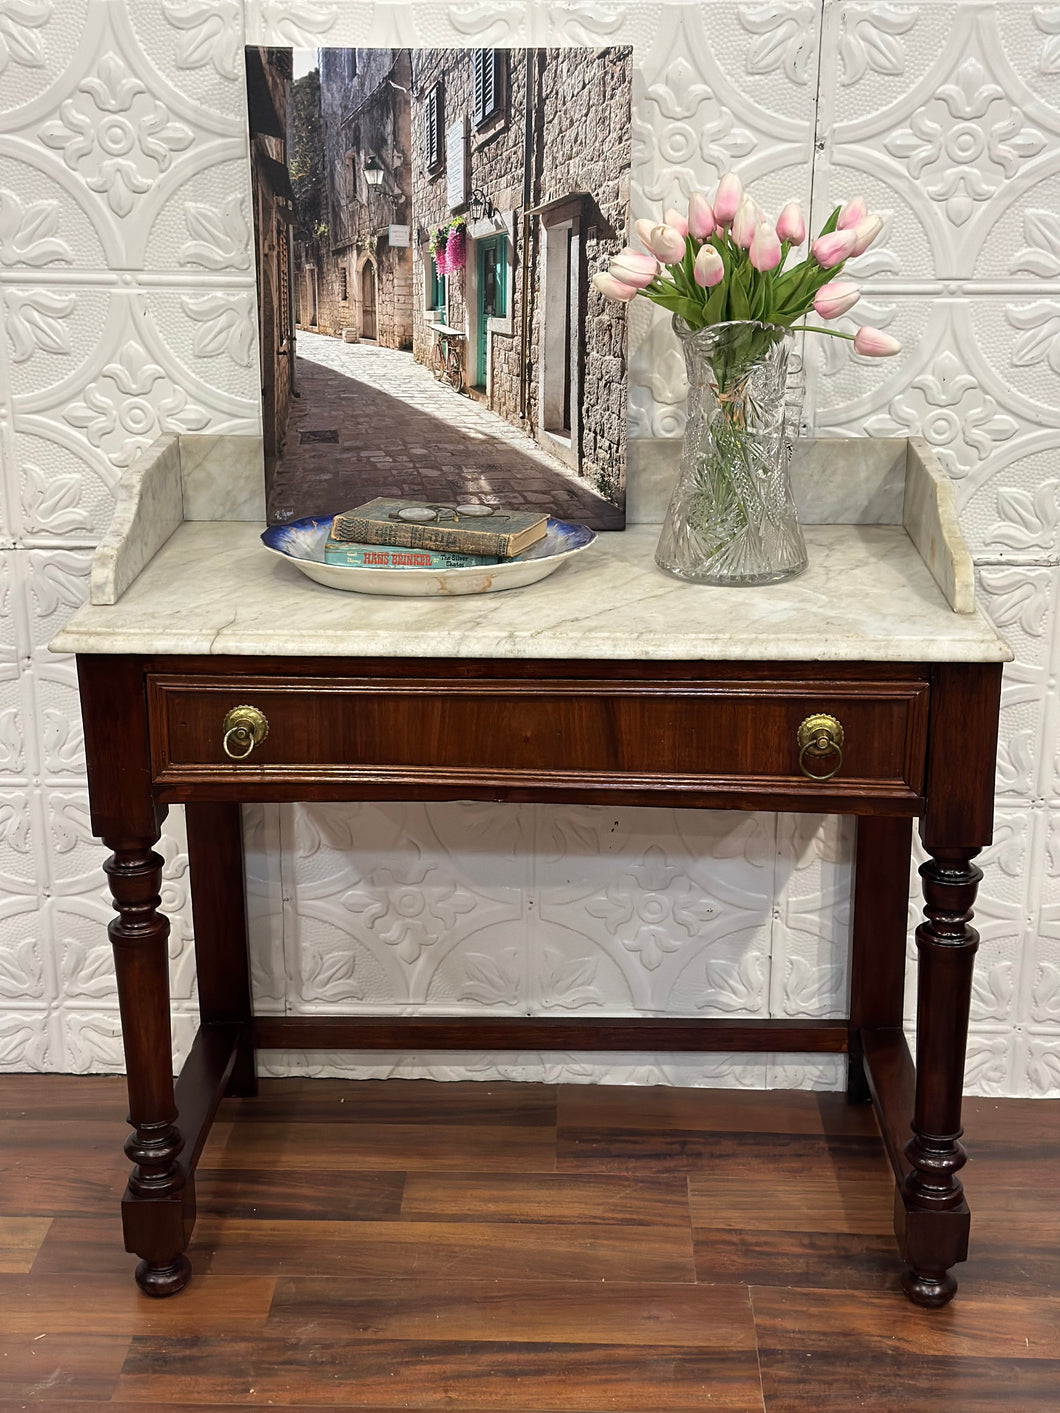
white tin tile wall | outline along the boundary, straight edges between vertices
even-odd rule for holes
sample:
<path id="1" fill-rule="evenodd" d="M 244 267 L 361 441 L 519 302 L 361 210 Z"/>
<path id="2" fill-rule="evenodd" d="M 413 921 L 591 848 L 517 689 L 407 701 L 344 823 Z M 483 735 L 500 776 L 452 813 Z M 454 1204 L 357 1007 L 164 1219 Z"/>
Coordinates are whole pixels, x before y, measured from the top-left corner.
<path id="1" fill-rule="evenodd" d="M 818 223 L 833 203 L 861 190 L 888 219 L 879 249 L 862 260 L 868 320 L 897 332 L 908 351 L 884 365 L 811 344 L 807 425 L 832 434 L 920 432 L 934 443 L 955 480 L 985 606 L 1018 652 L 1005 689 L 997 841 L 987 856 L 979 916 L 983 937 L 967 1083 L 978 1093 L 1060 1094 L 1060 726 L 1057 562 L 1060 557 L 1060 8 L 1020 3 L 879 4 L 786 0 L 692 4 L 509 0 L 462 4 L 272 0 L 0 0 L 0 1069 L 119 1069 L 122 1060 L 105 929 L 110 910 L 88 825 L 74 671 L 43 645 L 84 596 L 90 549 L 106 526 L 119 473 L 160 430 L 257 431 L 256 339 L 242 71 L 243 43 L 635 45 L 634 216 L 656 211 L 734 166 L 768 207 L 811 192 Z M 447 804 L 247 810 L 255 991 L 263 1011 L 411 1010 L 803 1016 L 843 1013 L 852 826 L 846 820 L 645 810 Z M 530 1077 L 747 1086 L 836 1087 L 840 1065 L 776 1057 L 380 1056 L 268 1056 L 272 1070 Z M 664 322 L 638 307 L 632 331 L 634 434 L 680 436 L 684 371 Z M 179 1051 L 187 1046 L 195 1003 L 182 822 L 175 812 L 162 839 Z"/>
<path id="2" fill-rule="evenodd" d="M 899 336 L 906 352 L 884 365 L 814 345 L 810 350 L 808 413 L 820 433 L 893 435 L 916 431 L 932 442 L 954 481 L 964 530 L 977 561 L 980 603 L 1015 649 L 1016 661 L 1006 672 L 998 768 L 996 843 L 981 860 L 985 875 L 976 914 L 981 940 L 966 1084 L 979 1094 L 1057 1093 L 1060 1016 L 1034 999 L 1048 989 L 1049 840 L 1060 811 L 1057 776 L 1058 564 L 1060 557 L 1060 112 L 1060 9 L 1021 3 L 930 3 L 915 5 L 825 3 L 813 200 L 819 213 L 857 189 L 887 218 L 883 236 L 863 261 L 866 319 Z"/>

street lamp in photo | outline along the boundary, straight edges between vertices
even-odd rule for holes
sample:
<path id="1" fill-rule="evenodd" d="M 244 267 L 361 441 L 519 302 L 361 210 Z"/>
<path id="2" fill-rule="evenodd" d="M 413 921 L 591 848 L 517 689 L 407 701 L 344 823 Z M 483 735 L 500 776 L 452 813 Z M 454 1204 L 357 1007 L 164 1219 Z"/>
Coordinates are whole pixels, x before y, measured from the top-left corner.
<path id="1" fill-rule="evenodd" d="M 382 185 L 385 175 L 385 170 L 377 157 L 373 155 L 367 158 L 363 165 L 363 176 L 368 187 L 377 188 Z"/>
<path id="2" fill-rule="evenodd" d="M 468 213 L 471 220 L 476 222 L 485 218 L 493 219 L 496 213 L 490 197 L 479 187 L 471 191 L 468 198 Z"/>

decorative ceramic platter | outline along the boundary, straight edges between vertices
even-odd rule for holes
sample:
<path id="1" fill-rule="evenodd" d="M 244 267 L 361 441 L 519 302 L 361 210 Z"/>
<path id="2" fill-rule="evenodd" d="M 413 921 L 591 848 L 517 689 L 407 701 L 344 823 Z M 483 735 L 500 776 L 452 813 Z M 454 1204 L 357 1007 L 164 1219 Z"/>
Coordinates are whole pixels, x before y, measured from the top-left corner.
<path id="1" fill-rule="evenodd" d="M 525 586 L 542 580 L 594 541 L 595 532 L 584 526 L 548 518 L 546 536 L 521 555 L 494 565 L 451 569 L 419 568 L 401 569 L 330 565 L 324 563 L 324 546 L 334 516 L 309 518 L 267 528 L 260 538 L 267 549 L 283 557 L 314 581 L 331 588 L 378 595 L 426 597 L 486 593 Z"/>

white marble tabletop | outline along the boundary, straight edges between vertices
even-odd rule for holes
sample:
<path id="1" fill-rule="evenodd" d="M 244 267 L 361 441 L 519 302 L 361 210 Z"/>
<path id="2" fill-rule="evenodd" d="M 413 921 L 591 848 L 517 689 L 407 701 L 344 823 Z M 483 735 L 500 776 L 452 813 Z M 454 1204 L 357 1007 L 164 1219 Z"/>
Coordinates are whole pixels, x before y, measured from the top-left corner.
<path id="1" fill-rule="evenodd" d="M 805 527 L 810 566 L 802 575 L 781 585 L 734 589 L 685 584 L 658 570 L 652 558 L 659 527 L 646 525 L 600 535 L 595 544 L 539 584 L 503 592 L 454 598 L 408 599 L 353 594 L 319 586 L 259 544 L 260 525 L 245 522 L 191 521 L 181 524 L 115 605 L 84 605 L 50 645 L 57 652 L 149 654 L 688 660 L 1006 661 L 1012 654 L 980 612 L 954 613 L 902 526 L 850 525 Z"/>

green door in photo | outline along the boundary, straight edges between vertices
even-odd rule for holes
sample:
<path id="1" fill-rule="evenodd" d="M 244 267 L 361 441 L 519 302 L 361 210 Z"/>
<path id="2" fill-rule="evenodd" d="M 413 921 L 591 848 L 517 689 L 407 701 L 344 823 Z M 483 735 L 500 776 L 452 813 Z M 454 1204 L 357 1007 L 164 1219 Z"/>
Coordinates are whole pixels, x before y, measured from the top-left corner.
<path id="1" fill-rule="evenodd" d="M 482 388 L 486 386 L 487 362 L 488 322 L 490 317 L 504 317 L 507 311 L 507 237 L 503 233 L 481 239 L 477 243 L 478 278 L 477 321 L 478 334 L 475 385 Z"/>

